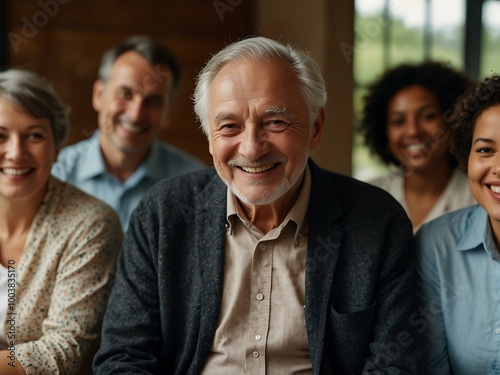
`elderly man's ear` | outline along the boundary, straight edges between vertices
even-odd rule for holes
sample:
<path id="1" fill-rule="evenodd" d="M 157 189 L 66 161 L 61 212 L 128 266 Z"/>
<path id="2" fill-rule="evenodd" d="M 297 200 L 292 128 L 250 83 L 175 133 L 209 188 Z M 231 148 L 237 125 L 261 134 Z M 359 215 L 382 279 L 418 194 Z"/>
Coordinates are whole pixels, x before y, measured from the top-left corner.
<path id="1" fill-rule="evenodd" d="M 311 147 L 310 145 L 311 150 L 312 150 L 318 147 L 320 143 L 323 131 L 323 127 L 325 118 L 325 108 L 321 108 L 317 118 L 314 123 L 313 126 L 314 126 L 314 130 L 313 134 L 311 138 Z"/>

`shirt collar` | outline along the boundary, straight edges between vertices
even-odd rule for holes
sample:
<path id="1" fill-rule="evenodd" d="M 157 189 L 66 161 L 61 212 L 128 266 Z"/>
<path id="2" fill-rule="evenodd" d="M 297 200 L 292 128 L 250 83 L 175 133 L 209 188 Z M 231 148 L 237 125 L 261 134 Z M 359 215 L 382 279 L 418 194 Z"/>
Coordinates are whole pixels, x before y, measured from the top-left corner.
<path id="1" fill-rule="evenodd" d="M 80 168 L 78 170 L 78 179 L 83 180 L 90 179 L 106 172 L 106 166 L 100 149 L 99 142 L 99 132 L 96 130 L 90 138 L 84 141 L 87 143 L 85 150 L 82 150 L 82 159 Z"/>
<path id="2" fill-rule="evenodd" d="M 99 132 L 97 129 L 90 138 L 84 142 L 88 143 L 85 151 L 82 156 L 81 168 L 78 171 L 78 179 L 83 180 L 90 179 L 108 172 L 106 166 L 99 142 Z M 129 178 L 133 180 L 141 180 L 144 176 L 156 181 L 162 179 L 164 175 L 163 171 L 166 160 L 161 160 L 161 150 L 158 142 L 154 142 L 148 155 L 144 161 Z"/>
<path id="3" fill-rule="evenodd" d="M 463 235 L 457 247 L 457 250 L 462 251 L 474 250 L 482 246 L 488 254 L 489 253 L 492 258 L 496 260 L 500 260 L 500 255 L 495 244 L 491 227 L 487 213 L 481 206 L 477 205 L 467 221 L 467 225 Z"/>
<path id="4" fill-rule="evenodd" d="M 144 160 L 133 173 L 124 183 L 125 186 L 133 187 L 140 183 L 144 179 L 150 179 L 153 181 L 158 181 L 165 178 L 165 170 L 164 172 L 165 164 L 169 161 L 162 159 L 162 155 L 160 143 L 155 141 L 152 145 L 150 151 Z"/>
<path id="5" fill-rule="evenodd" d="M 311 188 L 311 176 L 309 166 L 307 165 L 305 170 L 304 179 L 299 196 L 287 215 L 278 228 L 282 229 L 290 220 L 296 223 L 297 227 L 295 235 L 295 241 L 301 241 L 301 232 L 305 229 L 306 223 L 306 217 L 310 198 Z M 237 206 L 238 204 L 237 199 L 229 188 L 227 190 L 227 211 L 226 218 L 229 225 L 229 233 L 232 234 L 232 226 L 237 217 L 242 221 L 245 221 L 238 212 Z"/>

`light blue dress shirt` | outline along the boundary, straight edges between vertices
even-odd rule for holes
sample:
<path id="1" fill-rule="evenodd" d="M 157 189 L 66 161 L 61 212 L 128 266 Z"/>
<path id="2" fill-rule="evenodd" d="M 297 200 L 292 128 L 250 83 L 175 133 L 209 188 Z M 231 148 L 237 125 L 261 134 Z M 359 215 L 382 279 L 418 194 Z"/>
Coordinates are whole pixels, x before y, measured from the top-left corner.
<path id="1" fill-rule="evenodd" d="M 416 236 L 417 252 L 417 286 L 423 305 L 412 317 L 412 324 L 417 325 L 421 331 L 426 330 L 429 339 L 426 375 L 444 375 L 448 374 L 463 375 L 487 375 L 500 374 L 500 255 L 495 244 L 486 211 L 478 204 L 445 215 L 422 226 Z"/>
<path id="2" fill-rule="evenodd" d="M 126 181 L 122 182 L 108 172 L 103 157 L 99 144 L 98 131 L 95 131 L 93 135 L 88 139 L 66 147 L 61 150 L 56 163 L 52 166 L 52 173 L 55 177 L 68 182 L 89 194 L 103 201 L 115 209 L 119 216 L 124 231 L 126 231 L 131 214 L 146 191 L 159 181 L 165 178 L 171 177 L 203 168 L 203 164 L 193 157 L 171 146 L 159 141 L 154 143 L 148 156 L 138 168 Z"/>

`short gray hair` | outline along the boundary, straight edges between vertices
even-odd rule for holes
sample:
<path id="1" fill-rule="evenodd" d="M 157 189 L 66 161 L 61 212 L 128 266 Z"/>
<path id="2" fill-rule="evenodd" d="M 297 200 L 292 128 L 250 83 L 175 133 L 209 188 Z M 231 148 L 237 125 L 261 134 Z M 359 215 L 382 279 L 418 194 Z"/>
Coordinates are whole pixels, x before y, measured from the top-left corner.
<path id="1" fill-rule="evenodd" d="M 34 117 L 49 120 L 53 133 L 56 148 L 61 148 L 67 138 L 69 131 L 68 109 L 63 103 L 59 96 L 45 78 L 36 73 L 27 70 L 19 69 L 10 69 L 0 73 L 0 93 L 3 97 L 14 105 L 19 107 Z"/>
<path id="2" fill-rule="evenodd" d="M 209 131 L 208 115 L 209 109 L 209 93 L 211 85 L 216 76 L 227 63 L 233 61 L 241 62 L 248 59 L 263 60 L 280 59 L 291 65 L 299 80 L 299 87 L 306 104 L 311 125 L 319 114 L 320 110 L 326 106 L 327 94 L 323 77 L 317 64 L 308 52 L 299 48 L 264 37 L 252 37 L 230 44 L 216 54 L 212 56 L 197 77 L 196 86 L 193 97 L 194 109 L 203 131 L 209 137 Z"/>
<path id="3" fill-rule="evenodd" d="M 105 84 L 110 78 L 114 64 L 121 55 L 129 51 L 135 52 L 144 58 L 150 65 L 163 65 L 168 67 L 172 73 L 172 83 L 170 91 L 170 101 L 174 98 L 177 93 L 180 86 L 181 76 L 181 67 L 176 57 L 169 49 L 152 38 L 147 36 L 132 36 L 123 42 L 107 50 L 103 55 L 99 69 L 98 75 L 100 80 Z"/>

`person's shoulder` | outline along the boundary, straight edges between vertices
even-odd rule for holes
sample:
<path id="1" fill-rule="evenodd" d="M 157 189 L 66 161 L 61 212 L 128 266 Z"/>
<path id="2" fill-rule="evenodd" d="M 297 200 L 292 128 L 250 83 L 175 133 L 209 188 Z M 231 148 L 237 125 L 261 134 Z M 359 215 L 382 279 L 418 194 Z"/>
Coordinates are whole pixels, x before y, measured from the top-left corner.
<path id="1" fill-rule="evenodd" d="M 478 204 L 450 212 L 443 215 L 422 225 L 415 235 L 416 253 L 418 269 L 422 272 L 427 272 L 429 267 L 433 267 L 437 265 L 436 260 L 438 257 L 448 263 L 454 260 L 458 254 L 455 250 L 460 243 L 468 236 L 472 234 L 475 238 L 479 234 L 469 229 L 474 225 L 474 217 L 481 208 Z"/>
<path id="2" fill-rule="evenodd" d="M 333 189 L 333 193 L 337 194 L 340 201 L 347 207 L 350 205 L 361 207 L 365 210 L 372 210 L 376 211 L 382 209 L 386 210 L 392 207 L 399 210 L 401 207 L 394 197 L 386 190 L 370 183 L 361 181 L 352 177 L 341 174 L 335 172 L 322 170 L 331 181 L 331 185 Z"/>
<path id="3" fill-rule="evenodd" d="M 225 203 L 226 197 L 226 186 L 212 167 L 173 177 L 164 179 L 157 183 L 145 193 L 131 217 L 129 228 L 139 225 L 151 229 L 168 222 L 170 226 L 174 226 L 181 222 L 184 225 L 189 222 L 193 215 L 201 214 L 209 211 L 221 209 Z"/>
<path id="4" fill-rule="evenodd" d="M 471 218 L 481 209 L 479 205 L 473 205 L 443 214 L 435 219 L 423 224 L 416 233 L 416 238 L 418 243 L 426 242 L 425 243 L 448 241 L 459 241 L 464 234 L 471 223 Z"/>
<path id="5" fill-rule="evenodd" d="M 74 186 L 55 177 L 52 177 L 52 186 L 54 190 L 53 194 L 56 194 L 59 201 L 59 206 L 58 211 L 70 215 L 75 215 L 75 217 L 86 218 L 87 221 L 92 221 L 109 220 L 119 222 L 117 214 L 109 205 L 98 199 L 86 193 Z"/>
<path id="6" fill-rule="evenodd" d="M 390 191 L 402 184 L 403 180 L 402 176 L 394 172 L 390 172 L 374 178 L 367 180 L 366 183 L 380 188 L 387 191 Z"/>
<path id="7" fill-rule="evenodd" d="M 164 179 L 155 184 L 145 195 L 143 199 L 156 199 L 166 200 L 174 202 L 187 197 L 195 198 L 212 183 L 222 182 L 219 178 L 213 179 L 217 175 L 215 169 L 213 167 L 209 168 L 199 169 L 195 171 Z"/>
<path id="8" fill-rule="evenodd" d="M 382 189 L 348 176 L 329 171 L 320 170 L 320 173 L 315 173 L 317 178 L 312 187 L 311 196 L 311 208 L 317 212 L 322 212 L 322 216 L 329 212 L 336 215 L 341 214 L 342 225 L 351 233 L 361 234 L 365 235 L 369 232 L 372 239 L 378 238 L 382 240 L 388 230 L 396 235 L 396 231 L 408 229 L 407 234 L 411 236 L 411 224 L 405 211 L 399 202 L 390 194 Z"/>
<path id="9" fill-rule="evenodd" d="M 446 213 L 440 216 L 435 219 L 423 224 L 421 228 L 425 231 L 434 230 L 444 227 L 458 227 L 460 228 L 466 226 L 469 219 L 480 207 L 479 205 L 474 205 L 466 207 L 450 212 Z"/>
<path id="10" fill-rule="evenodd" d="M 92 138 L 88 138 L 90 139 L 85 139 L 67 146 L 63 147 L 60 151 L 58 156 L 58 160 L 61 159 L 65 159 L 69 157 L 79 157 L 88 152 L 93 146 L 93 142 Z"/>
<path id="11" fill-rule="evenodd" d="M 160 151 L 160 153 L 165 155 L 167 160 L 170 160 L 173 165 L 192 170 L 197 170 L 205 167 L 204 163 L 193 155 L 190 154 L 182 150 L 171 144 L 157 140 L 156 144 Z"/>
<path id="12" fill-rule="evenodd" d="M 75 171 L 78 167 L 82 159 L 88 155 L 88 153 L 95 149 L 94 141 L 90 138 L 64 147 L 59 151 L 56 162 L 53 164 L 51 172 L 53 175 L 63 180 L 67 180 L 69 175 Z"/>

